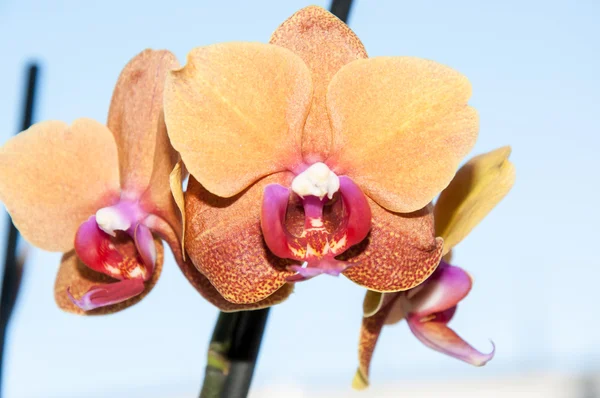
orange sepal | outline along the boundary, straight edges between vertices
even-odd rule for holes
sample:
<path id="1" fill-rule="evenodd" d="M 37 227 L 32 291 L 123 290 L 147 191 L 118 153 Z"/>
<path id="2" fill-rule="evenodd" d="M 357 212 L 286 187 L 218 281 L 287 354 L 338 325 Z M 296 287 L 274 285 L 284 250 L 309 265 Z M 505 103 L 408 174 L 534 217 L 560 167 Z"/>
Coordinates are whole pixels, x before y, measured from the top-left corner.
<path id="1" fill-rule="evenodd" d="M 136 56 L 127 64 L 121 73 L 114 89 L 108 115 L 107 126 L 114 135 L 118 147 L 121 178 L 121 185 L 124 190 L 143 193 L 150 185 L 155 196 L 170 196 L 169 191 L 168 176 L 177 160 L 177 155 L 168 140 L 163 111 L 163 95 L 165 80 L 168 72 L 179 65 L 174 55 L 166 50 L 156 51 L 147 49 Z"/>
<path id="2" fill-rule="evenodd" d="M 326 107 L 326 92 L 331 79 L 342 66 L 357 59 L 367 58 L 367 54 L 363 45 L 359 39 L 347 25 L 328 11 L 318 6 L 309 6 L 298 11 L 277 28 L 271 38 L 270 43 L 289 49 L 302 58 L 311 72 L 314 89 L 311 108 L 307 118 L 302 137 L 302 153 L 307 162 L 323 161 L 329 155 L 332 139 L 332 133 Z"/>

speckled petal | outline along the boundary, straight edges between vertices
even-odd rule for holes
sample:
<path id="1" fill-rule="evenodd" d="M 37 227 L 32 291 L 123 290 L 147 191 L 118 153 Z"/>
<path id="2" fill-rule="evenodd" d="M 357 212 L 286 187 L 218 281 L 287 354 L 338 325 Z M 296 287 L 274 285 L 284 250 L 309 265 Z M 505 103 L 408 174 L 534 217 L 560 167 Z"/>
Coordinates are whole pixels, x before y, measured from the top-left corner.
<path id="1" fill-rule="evenodd" d="M 175 260 L 186 278 L 199 293 L 201 296 L 224 312 L 232 312 L 244 310 L 251 310 L 265 308 L 277 304 L 286 300 L 293 291 L 293 284 L 285 284 L 271 295 L 260 301 L 248 304 L 234 304 L 224 299 L 205 276 L 201 274 L 191 262 L 189 258 L 185 259 L 183 255 L 182 248 L 178 237 L 178 233 L 172 229 L 163 219 L 155 216 L 150 216 L 144 222 L 164 240 L 168 243 L 173 253 Z"/>
<path id="2" fill-rule="evenodd" d="M 360 390 L 365 389 L 369 384 L 369 369 L 372 357 L 380 334 L 385 323 L 386 318 L 394 303 L 393 299 L 380 309 L 377 313 L 372 316 L 363 318 L 360 332 L 359 345 L 359 366 L 352 383 L 353 388 Z"/>
<path id="3" fill-rule="evenodd" d="M 168 51 L 157 51 L 146 49 L 130 60 L 121 73 L 114 90 L 109 111 L 107 125 L 114 135 L 119 149 L 119 159 L 121 175 L 121 185 L 124 190 L 139 193 L 145 192 L 153 179 L 152 189 L 157 193 L 161 191 L 170 195 L 167 177 L 177 159 L 177 155 L 168 142 L 163 112 L 163 93 L 165 80 L 168 72 L 179 65 L 174 55 Z"/>
<path id="4" fill-rule="evenodd" d="M 164 258 L 164 253 L 162 242 L 156 237 L 155 242 L 157 254 L 157 259 L 155 268 L 150 279 L 145 282 L 145 289 L 142 293 L 123 302 L 116 304 L 91 310 L 86 312 L 74 304 L 69 298 L 67 291 L 67 287 L 75 298 L 80 298 L 94 286 L 99 286 L 117 282 L 116 280 L 104 274 L 95 271 L 86 266 L 77 256 L 73 250 L 63 255 L 55 283 L 54 292 L 55 301 L 60 308 L 65 311 L 81 315 L 102 315 L 117 312 L 129 307 L 137 303 L 145 297 L 152 289 L 158 280 L 162 270 L 162 266 Z"/>
<path id="5" fill-rule="evenodd" d="M 337 258 L 357 264 L 343 272 L 352 281 L 371 290 L 382 292 L 391 292 L 407 290 L 417 286 L 433 273 L 440 261 L 443 243 L 442 238 L 436 238 L 433 232 L 433 219 L 432 206 L 430 205 L 417 212 L 408 214 L 392 213 L 384 209 L 369 199 L 369 203 L 372 213 L 372 227 L 369 236 L 361 243 L 352 247 Z"/>
<path id="6" fill-rule="evenodd" d="M 331 79 L 342 66 L 357 59 L 368 58 L 364 46 L 348 26 L 328 11 L 318 6 L 309 6 L 297 12 L 282 24 L 272 35 L 270 43 L 287 48 L 300 56 L 310 69 L 314 88 L 311 111 L 308 116 L 302 137 L 302 152 L 306 162 L 312 163 L 326 159 L 331 147 L 332 135 L 325 102 L 326 91 Z"/>
<path id="7" fill-rule="evenodd" d="M 192 50 L 188 55 L 188 61 L 185 67 L 170 74 L 165 91 L 165 117 L 171 142 L 179 152 L 189 172 L 213 194 L 223 197 L 231 197 L 237 194 L 259 179 L 272 173 L 301 166 L 300 136 L 309 110 L 312 91 L 310 72 L 302 60 L 289 50 L 273 45 L 257 43 L 221 43 Z"/>
<path id="8" fill-rule="evenodd" d="M 292 262 L 273 256 L 264 243 L 260 226 L 260 214 L 263 191 L 266 185 L 273 183 L 289 186 L 293 176 L 289 173 L 279 173 L 263 179 L 235 197 L 226 199 L 213 195 L 205 189 L 191 175 L 185 197 L 186 225 L 186 250 L 190 259 L 200 272 L 208 278 L 212 284 L 226 300 L 239 304 L 248 304 L 255 303 L 266 298 L 281 288 L 286 283 L 285 278 L 294 274 L 285 268 Z"/>
<path id="9" fill-rule="evenodd" d="M 396 212 L 414 212 L 425 206 L 449 184 L 463 158 L 475 144 L 478 130 L 478 118 L 475 110 L 467 105 L 471 92 L 471 87 L 467 79 L 456 71 L 432 61 L 408 57 L 379 57 L 355 61 L 341 68 L 331 81 L 327 94 L 327 105 L 334 135 L 332 155 L 327 161 L 338 175 L 346 174 L 360 186 L 365 193 L 386 209 Z"/>
<path id="10" fill-rule="evenodd" d="M 474 157 L 459 170 L 450 184 L 441 194 L 435 206 L 434 214 L 435 214 L 436 233 L 444 239 L 444 254 L 449 253 L 452 248 L 466 237 L 475 226 L 497 205 L 513 186 L 515 179 L 515 168 L 508 158 L 511 152 L 510 147 L 503 147 L 493 151 Z"/>
<path id="11" fill-rule="evenodd" d="M 38 123 L 8 141 L 0 150 L 0 200 L 4 203 L 16 226 L 27 241 L 45 250 L 66 252 L 72 249 L 74 236 L 81 223 L 85 221 L 99 209 L 117 203 L 120 194 L 117 149 L 113 136 L 105 126 L 90 119 L 78 119 L 70 126 L 62 122 L 52 121 Z"/>
<path id="12" fill-rule="evenodd" d="M 186 261 L 180 264 L 180 268 L 185 276 L 192 285 L 199 292 L 202 297 L 215 306 L 221 311 L 226 312 L 235 312 L 240 311 L 253 310 L 270 307 L 284 301 L 290 296 L 294 289 L 294 285 L 287 283 L 267 297 L 257 302 L 246 304 L 235 304 L 225 299 L 210 282 L 205 276 L 200 273 L 190 261 Z"/>

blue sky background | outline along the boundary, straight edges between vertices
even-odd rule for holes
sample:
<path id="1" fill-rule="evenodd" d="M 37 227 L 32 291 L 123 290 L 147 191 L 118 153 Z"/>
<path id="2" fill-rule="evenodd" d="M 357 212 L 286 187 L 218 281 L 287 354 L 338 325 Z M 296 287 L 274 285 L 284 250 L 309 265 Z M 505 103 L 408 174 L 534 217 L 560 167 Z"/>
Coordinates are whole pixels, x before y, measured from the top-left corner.
<path id="1" fill-rule="evenodd" d="M 480 137 L 473 155 L 510 143 L 517 170 L 517 182 L 509 197 L 457 248 L 455 263 L 469 270 L 475 278 L 474 288 L 452 323 L 456 330 L 482 350 L 488 350 L 490 337 L 497 345 L 497 357 L 484 368 L 474 368 L 423 347 L 403 323 L 385 330 L 371 370 L 374 385 L 409 379 L 422 380 L 483 378 L 525 371 L 557 370 L 571 372 L 600 370 L 599 266 L 597 237 L 599 180 L 600 113 L 600 3 L 592 0 L 564 1 L 377 1 L 357 0 L 349 23 L 362 40 L 370 55 L 410 55 L 432 59 L 456 68 L 470 78 L 473 86 L 472 105 L 478 109 L 481 119 Z M 84 115 L 104 122 L 114 82 L 126 62 L 144 48 L 169 48 L 183 61 L 190 48 L 221 41 L 267 41 L 272 31 L 293 12 L 311 3 L 328 7 L 328 1 L 127 1 L 0 1 L 0 141 L 5 142 L 18 128 L 24 64 L 34 58 L 42 64 L 37 120 L 57 119 L 69 122 Z M 112 397 L 196 396 L 205 364 L 205 353 L 217 312 L 189 286 L 170 256 L 160 281 L 148 298 L 126 311 L 107 317 L 83 318 L 59 312 L 52 299 L 54 278 L 60 255 L 32 249 L 8 341 L 4 392 L 6 397 Z M 270 385 L 335 386 L 347 390 L 356 366 L 356 348 L 363 290 L 347 280 L 323 276 L 298 287 L 288 302 L 272 311 L 255 380 L 255 387 Z"/>

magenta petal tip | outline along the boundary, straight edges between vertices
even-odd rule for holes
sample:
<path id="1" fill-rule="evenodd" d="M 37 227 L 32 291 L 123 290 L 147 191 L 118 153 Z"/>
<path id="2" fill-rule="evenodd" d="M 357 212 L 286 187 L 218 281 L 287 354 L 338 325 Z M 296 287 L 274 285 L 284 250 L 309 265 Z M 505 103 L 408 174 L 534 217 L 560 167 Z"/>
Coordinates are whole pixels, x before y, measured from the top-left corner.
<path id="1" fill-rule="evenodd" d="M 81 298 L 77 299 L 72 295 L 68 287 L 66 292 L 70 300 L 78 307 L 85 311 L 89 311 L 98 308 L 119 303 L 141 294 L 145 288 L 143 279 L 128 279 L 103 285 L 92 286 Z"/>

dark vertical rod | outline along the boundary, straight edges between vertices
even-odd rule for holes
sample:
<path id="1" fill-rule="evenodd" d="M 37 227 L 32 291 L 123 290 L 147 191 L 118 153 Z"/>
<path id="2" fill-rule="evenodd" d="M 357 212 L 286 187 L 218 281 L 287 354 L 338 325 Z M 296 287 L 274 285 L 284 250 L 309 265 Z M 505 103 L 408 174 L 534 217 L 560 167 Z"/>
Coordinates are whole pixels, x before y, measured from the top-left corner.
<path id="1" fill-rule="evenodd" d="M 228 358 L 231 364 L 227 378 L 221 393 L 221 397 L 247 397 L 250 387 L 267 320 L 269 313 L 269 308 L 263 310 L 240 312 L 231 341 L 231 345 L 228 354 Z"/>
<path id="2" fill-rule="evenodd" d="M 9 217 L 8 224 L 8 235 L 5 250 L 4 268 L 2 284 L 2 288 L 0 296 L 0 397 L 2 396 L 3 378 L 5 368 L 4 356 L 7 330 L 11 314 L 16 301 L 23 271 L 23 266 L 22 259 L 18 258 L 17 249 L 19 234 Z M 37 89 L 38 73 L 39 68 L 37 64 L 33 63 L 27 67 L 27 74 L 21 124 L 19 131 L 27 130 L 31 125 L 34 115 L 35 97 Z"/>
<path id="3" fill-rule="evenodd" d="M 347 24 L 348 24 L 348 20 L 350 12 L 352 5 L 352 0 L 332 0 L 330 8 L 330 12 L 335 15 L 341 20 Z"/>
<path id="4" fill-rule="evenodd" d="M 199 398 L 247 398 L 269 313 L 269 308 L 260 310 L 225 313 L 221 312 L 217 320 L 209 348 L 208 361 L 206 369 L 204 382 Z M 347 23 L 353 0 L 332 0 L 330 11 L 342 21 Z"/>

